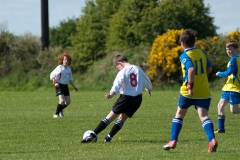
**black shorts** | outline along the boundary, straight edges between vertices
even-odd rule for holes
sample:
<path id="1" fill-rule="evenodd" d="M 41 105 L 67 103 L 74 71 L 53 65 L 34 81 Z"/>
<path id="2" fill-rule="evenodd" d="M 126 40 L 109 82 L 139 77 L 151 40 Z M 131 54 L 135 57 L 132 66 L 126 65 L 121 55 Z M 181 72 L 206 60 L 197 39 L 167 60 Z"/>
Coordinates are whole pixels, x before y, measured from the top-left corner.
<path id="1" fill-rule="evenodd" d="M 70 96 L 69 89 L 67 84 L 59 84 L 59 86 L 54 88 L 56 88 L 56 96 L 62 95 L 66 96 Z"/>
<path id="2" fill-rule="evenodd" d="M 130 119 L 136 111 L 137 111 L 140 106 L 142 102 L 142 94 L 140 95 L 135 96 L 131 96 L 123 95 L 121 94 L 120 96 L 112 107 L 112 111 L 116 114 L 125 113 Z"/>

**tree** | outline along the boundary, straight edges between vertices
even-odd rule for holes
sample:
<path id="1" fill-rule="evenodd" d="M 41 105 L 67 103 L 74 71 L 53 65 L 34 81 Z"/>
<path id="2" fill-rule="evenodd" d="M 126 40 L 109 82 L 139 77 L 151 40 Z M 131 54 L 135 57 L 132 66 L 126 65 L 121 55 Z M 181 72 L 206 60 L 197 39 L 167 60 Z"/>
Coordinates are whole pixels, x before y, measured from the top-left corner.
<path id="1" fill-rule="evenodd" d="M 150 46 L 158 35 L 166 33 L 168 29 L 180 30 L 182 29 L 191 28 L 196 31 L 198 39 L 209 37 L 216 35 L 216 31 L 217 27 L 213 25 L 213 17 L 209 16 L 210 8 L 209 6 L 204 6 L 203 0 L 161 0 L 163 1 L 155 0 L 116 0 L 112 1 L 100 0 L 88 0 L 78 23 L 77 24 L 77 33 L 71 37 L 71 42 L 73 46 L 70 48 L 76 62 L 72 69 L 85 69 L 99 58 L 101 58 L 108 53 L 112 53 L 115 51 L 125 51 L 129 49 L 133 49 L 140 46 Z"/>
<path id="2" fill-rule="evenodd" d="M 69 18 L 66 20 L 60 21 L 60 22 L 59 26 L 55 26 L 57 27 L 50 28 L 50 46 L 61 46 L 61 47 L 65 48 L 72 45 L 70 40 L 69 38 L 70 36 L 75 34 L 76 32 L 76 26 L 78 19 L 79 18 Z"/>
<path id="3" fill-rule="evenodd" d="M 73 47 L 70 47 L 71 53 L 73 54 L 75 62 L 72 64 L 76 64 L 72 69 L 84 70 L 90 65 L 99 57 L 103 57 L 106 53 L 105 51 L 106 37 L 108 33 L 109 24 L 109 20 L 110 20 L 112 15 L 118 10 L 121 0 L 108 1 L 104 0 L 87 0 L 86 5 L 83 10 L 83 14 L 80 18 L 79 22 L 77 24 L 77 33 L 71 36 L 71 40 Z"/>
<path id="4" fill-rule="evenodd" d="M 117 13 L 113 15 L 113 16 L 110 22 L 110 27 L 106 45 L 108 50 L 120 50 L 124 48 L 133 48 L 140 45 L 141 44 L 147 44 L 145 43 L 151 44 L 154 38 L 156 37 L 157 33 L 154 27 L 158 22 L 154 19 L 153 11 L 156 6 L 158 5 L 157 0 L 139 0 L 137 1 L 133 0 L 129 0 L 127 1 L 123 1 Z"/>
<path id="5" fill-rule="evenodd" d="M 155 11 L 159 14 L 156 18 L 159 22 L 159 31 L 157 31 L 161 34 L 165 32 L 169 29 L 185 29 L 190 28 L 196 31 L 198 39 L 209 37 L 216 35 L 216 30 L 218 27 L 213 24 L 214 20 L 214 18 L 209 15 L 210 13 L 210 6 L 205 6 L 203 2 L 203 0 L 162 0 L 164 1 L 160 2 L 158 7 Z"/>

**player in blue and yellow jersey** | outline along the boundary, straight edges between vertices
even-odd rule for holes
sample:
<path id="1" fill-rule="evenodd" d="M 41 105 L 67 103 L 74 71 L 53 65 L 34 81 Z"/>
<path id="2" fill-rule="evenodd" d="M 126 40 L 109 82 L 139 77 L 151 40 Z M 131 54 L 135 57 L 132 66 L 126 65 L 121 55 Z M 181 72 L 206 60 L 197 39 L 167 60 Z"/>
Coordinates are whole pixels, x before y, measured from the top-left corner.
<path id="1" fill-rule="evenodd" d="M 180 57 L 181 64 L 183 76 L 183 83 L 180 89 L 180 96 L 178 102 L 178 107 L 175 116 L 172 120 L 171 139 L 167 144 L 163 146 L 163 149 L 166 150 L 174 149 L 177 145 L 178 137 L 182 127 L 183 121 L 189 107 L 194 105 L 198 113 L 200 119 L 202 123 L 202 126 L 208 138 L 209 145 L 208 146 L 208 153 L 215 152 L 218 146 L 218 143 L 215 138 L 214 132 L 214 128 L 213 124 L 211 120 L 208 116 L 208 111 L 210 106 L 211 98 L 210 90 L 209 89 L 208 78 L 207 74 L 211 72 L 212 69 L 211 64 L 206 55 L 206 53 L 201 50 L 194 47 L 196 37 L 194 31 L 191 29 L 187 29 L 181 34 L 180 39 L 181 45 L 184 50 Z"/>
<path id="2" fill-rule="evenodd" d="M 225 107 L 229 102 L 230 106 L 230 111 L 235 114 L 240 114 L 240 108 L 238 108 L 238 104 L 240 103 L 240 58 L 238 54 L 238 45 L 235 41 L 231 41 L 227 43 L 226 44 L 226 52 L 229 57 L 230 57 L 230 61 L 228 63 L 227 68 L 225 71 L 216 73 L 216 76 L 223 77 L 228 77 L 227 81 L 223 87 L 222 90 L 222 94 L 220 100 L 218 104 L 218 129 L 213 133 L 225 133 L 224 122 L 225 124 L 225 114 L 224 109 Z"/>

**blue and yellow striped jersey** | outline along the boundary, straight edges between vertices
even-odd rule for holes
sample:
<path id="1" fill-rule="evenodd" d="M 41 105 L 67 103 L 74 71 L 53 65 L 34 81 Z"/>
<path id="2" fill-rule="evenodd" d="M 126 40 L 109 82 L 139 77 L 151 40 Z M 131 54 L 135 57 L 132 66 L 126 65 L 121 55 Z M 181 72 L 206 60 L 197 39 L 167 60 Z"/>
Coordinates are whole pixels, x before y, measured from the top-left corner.
<path id="1" fill-rule="evenodd" d="M 229 62 L 228 63 L 227 68 L 226 70 L 222 72 L 218 72 L 218 76 L 221 77 L 228 77 L 227 81 L 223 87 L 222 91 L 227 91 L 240 92 L 240 59 L 239 55 L 236 55 L 231 57 Z"/>
<path id="2" fill-rule="evenodd" d="M 194 99 L 200 99 L 209 98 L 211 97 L 208 80 L 207 72 L 207 68 L 211 68 L 211 63 L 208 58 L 207 59 L 206 53 L 199 49 L 195 48 L 191 48 L 189 49 L 185 49 L 183 53 L 181 54 L 180 59 L 182 69 L 183 77 L 183 83 L 180 89 L 180 92 L 183 96 Z M 188 94 L 187 84 L 188 82 L 188 70 L 190 67 L 194 67 L 195 69 L 195 73 L 193 91 L 193 95 L 191 98 Z"/>

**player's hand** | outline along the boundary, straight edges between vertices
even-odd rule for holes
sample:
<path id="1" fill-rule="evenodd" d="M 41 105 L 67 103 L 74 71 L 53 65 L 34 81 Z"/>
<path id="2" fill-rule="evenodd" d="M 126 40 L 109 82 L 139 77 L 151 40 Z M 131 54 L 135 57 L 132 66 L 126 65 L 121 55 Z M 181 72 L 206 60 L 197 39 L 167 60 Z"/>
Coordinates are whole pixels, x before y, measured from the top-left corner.
<path id="1" fill-rule="evenodd" d="M 216 76 L 218 76 L 219 71 L 218 73 L 217 71 Z"/>
<path id="2" fill-rule="evenodd" d="M 151 90 L 145 89 L 148 93 L 151 98 Z"/>
<path id="3" fill-rule="evenodd" d="M 194 82 L 188 82 L 187 86 L 188 92 L 188 94 L 191 98 L 193 95 L 193 90 Z"/>
<path id="4" fill-rule="evenodd" d="M 78 89 L 77 86 L 76 88 L 75 86 L 74 88 L 77 93 Z"/>
<path id="5" fill-rule="evenodd" d="M 105 94 L 105 98 L 108 99 L 113 97 L 109 94 Z"/>
<path id="6" fill-rule="evenodd" d="M 56 83 L 54 84 L 57 89 L 59 86 L 59 85 L 60 84 Z"/>
<path id="7" fill-rule="evenodd" d="M 105 98 L 107 99 L 111 98 L 116 94 L 112 93 L 109 93 L 111 94 L 105 94 Z"/>
<path id="8" fill-rule="evenodd" d="M 191 98 L 193 95 L 193 90 L 188 89 L 188 93 Z"/>

